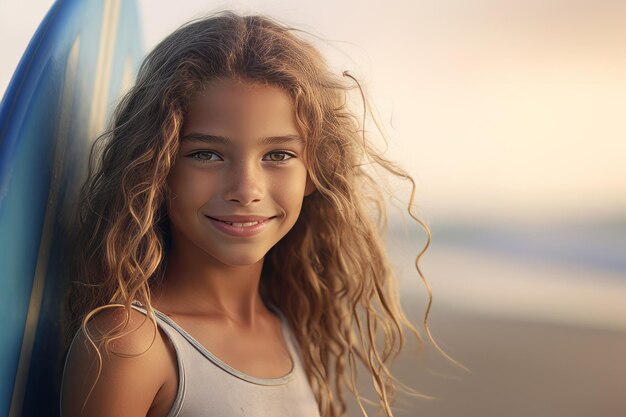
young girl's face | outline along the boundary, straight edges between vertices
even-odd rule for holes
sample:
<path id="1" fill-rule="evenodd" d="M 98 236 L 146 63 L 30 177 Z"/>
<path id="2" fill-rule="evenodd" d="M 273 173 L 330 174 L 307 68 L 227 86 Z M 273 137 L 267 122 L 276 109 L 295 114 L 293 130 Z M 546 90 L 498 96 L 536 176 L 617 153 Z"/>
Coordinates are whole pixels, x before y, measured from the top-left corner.
<path id="1" fill-rule="evenodd" d="M 192 100 L 185 118 L 181 134 L 179 154 L 167 180 L 173 195 L 169 205 L 169 215 L 171 223 L 173 250 L 196 251 L 207 256 L 210 261 L 234 266 L 255 264 L 290 230 L 299 216 L 304 196 L 313 191 L 303 158 L 304 140 L 296 126 L 292 100 L 286 92 L 278 87 L 230 81 L 212 82 Z"/>

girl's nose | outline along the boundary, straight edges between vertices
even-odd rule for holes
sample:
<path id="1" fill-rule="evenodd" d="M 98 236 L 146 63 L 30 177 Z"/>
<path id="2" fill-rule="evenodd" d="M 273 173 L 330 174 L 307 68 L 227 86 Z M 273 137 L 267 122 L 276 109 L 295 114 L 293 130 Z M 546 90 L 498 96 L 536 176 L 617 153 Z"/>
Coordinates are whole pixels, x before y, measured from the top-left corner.
<path id="1" fill-rule="evenodd" d="M 263 196 L 263 180 L 260 167 L 254 162 L 249 162 L 241 161 L 233 165 L 233 169 L 228 172 L 228 178 L 225 179 L 224 198 L 227 201 L 239 204 L 243 206 L 247 206 L 255 202 L 259 202 Z"/>

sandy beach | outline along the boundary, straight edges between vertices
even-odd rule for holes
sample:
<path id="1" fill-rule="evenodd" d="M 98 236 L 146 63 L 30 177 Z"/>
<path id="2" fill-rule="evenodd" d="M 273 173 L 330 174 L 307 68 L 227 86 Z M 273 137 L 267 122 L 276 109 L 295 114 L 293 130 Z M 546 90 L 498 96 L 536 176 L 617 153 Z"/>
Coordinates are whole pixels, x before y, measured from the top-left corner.
<path id="1" fill-rule="evenodd" d="M 412 388 L 437 399 L 431 401 L 399 395 L 394 411 L 396 416 L 458 417 L 623 417 L 626 413 L 626 279 L 618 274 L 564 265 L 548 264 L 450 248 L 439 247 L 427 254 L 424 265 L 434 291 L 434 304 L 430 319 L 430 327 L 435 338 L 443 349 L 470 369 L 468 373 L 454 366 L 428 344 L 420 355 L 412 355 L 408 352 L 417 350 L 415 343 L 400 355 L 394 367 L 396 376 Z M 402 273 L 401 295 L 411 320 L 420 324 L 425 292 L 410 272 L 410 248 L 398 248 L 394 250 L 395 261 Z M 349 407 L 351 417 L 361 415 L 353 401 Z M 367 387 L 369 382 L 361 375 L 360 386 Z M 372 390 L 364 392 L 368 398 L 374 398 Z"/>
<path id="2" fill-rule="evenodd" d="M 430 346 L 418 357 L 404 352 L 398 359 L 394 367 L 397 377 L 411 387 L 421 392 L 439 398 L 431 401 L 399 395 L 397 405 L 394 409 L 396 417 L 422 416 L 435 417 L 520 417 L 524 416 L 543 417 L 617 417 L 626 416 L 626 361 L 623 356 L 626 351 L 626 332 L 498 318 L 459 311 L 438 309 L 432 316 L 431 325 L 435 338 L 448 353 L 471 369 L 471 374 L 456 368 Z M 360 415 L 352 402 L 349 415 L 355 417 Z M 362 377 L 362 387 L 368 382 Z M 373 398 L 371 390 L 367 398 Z"/>

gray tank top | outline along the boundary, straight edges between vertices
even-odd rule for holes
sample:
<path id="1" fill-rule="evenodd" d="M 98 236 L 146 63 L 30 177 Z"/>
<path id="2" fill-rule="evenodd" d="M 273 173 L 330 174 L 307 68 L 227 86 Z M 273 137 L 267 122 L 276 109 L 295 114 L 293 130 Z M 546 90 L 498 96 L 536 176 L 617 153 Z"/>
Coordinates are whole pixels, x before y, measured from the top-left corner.
<path id="1" fill-rule="evenodd" d="M 293 365 L 288 374 L 279 378 L 257 378 L 234 369 L 207 350 L 196 340 L 165 314 L 155 310 L 157 323 L 172 342 L 175 350 L 178 364 L 178 386 L 175 401 L 166 417 L 320 417 L 315 398 L 306 377 L 297 345 L 285 318 L 276 308 L 271 308 L 280 316 L 282 333 Z M 146 315 L 146 309 L 133 303 L 133 308 Z"/>
<path id="2" fill-rule="evenodd" d="M 287 345 L 293 364 L 291 371 L 287 375 L 277 378 L 259 378 L 248 375 L 233 368 L 211 353 L 169 317 L 155 309 L 157 324 L 170 339 L 176 352 L 178 367 L 178 386 L 175 401 L 167 417 L 320 417 L 317 404 L 305 374 L 298 347 L 285 318 L 277 309 L 270 306 L 280 317 L 283 336 Z M 146 315 L 146 310 L 138 304 L 132 307 Z"/>

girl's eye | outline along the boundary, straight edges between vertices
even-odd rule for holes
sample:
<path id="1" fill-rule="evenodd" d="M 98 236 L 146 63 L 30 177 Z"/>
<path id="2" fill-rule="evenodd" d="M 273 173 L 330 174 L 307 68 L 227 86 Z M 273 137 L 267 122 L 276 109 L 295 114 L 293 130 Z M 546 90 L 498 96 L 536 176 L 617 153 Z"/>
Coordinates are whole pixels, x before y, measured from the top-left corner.
<path id="1" fill-rule="evenodd" d="M 222 160 L 217 153 L 210 151 L 199 151 L 189 155 L 190 158 L 203 162 L 209 162 Z"/>
<path id="2" fill-rule="evenodd" d="M 274 162 L 284 162 L 296 156 L 292 154 L 284 151 L 277 151 L 275 152 L 271 152 L 265 155 L 264 160 Z"/>

